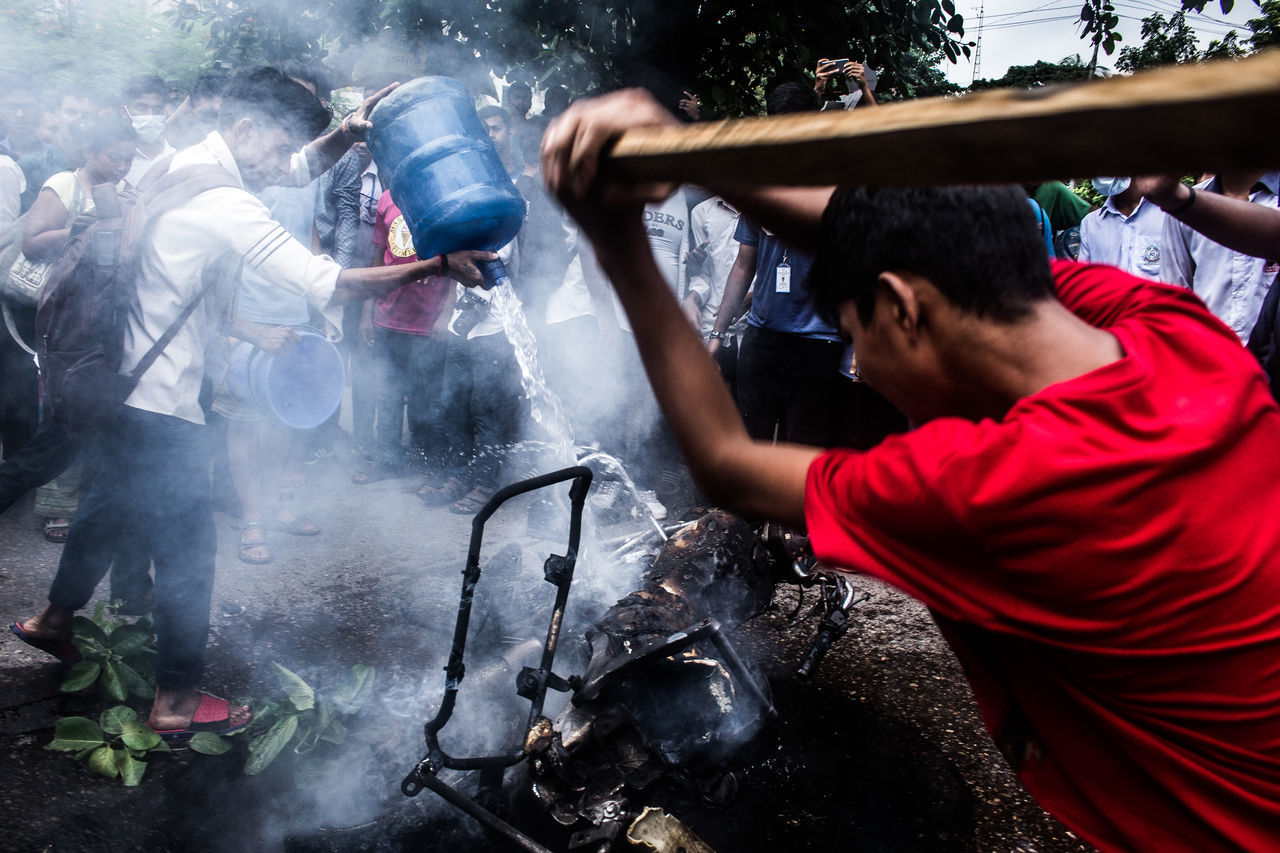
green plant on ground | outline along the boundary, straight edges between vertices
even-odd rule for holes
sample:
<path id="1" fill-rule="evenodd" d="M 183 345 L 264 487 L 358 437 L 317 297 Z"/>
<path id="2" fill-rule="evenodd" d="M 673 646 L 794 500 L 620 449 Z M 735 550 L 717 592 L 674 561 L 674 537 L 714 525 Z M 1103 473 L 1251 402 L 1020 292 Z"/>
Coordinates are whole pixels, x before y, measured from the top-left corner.
<path id="1" fill-rule="evenodd" d="M 171 748 L 148 726 L 139 720 L 135 711 L 127 706 L 119 705 L 104 710 L 97 723 L 85 717 L 76 716 L 58 719 L 55 729 L 55 737 L 46 749 L 74 752 L 76 760 L 87 760 L 90 771 L 109 778 L 120 777 L 126 786 L 137 786 L 141 780 L 147 765 L 143 759 L 150 753 L 169 752 Z"/>
<path id="2" fill-rule="evenodd" d="M 286 747 L 292 746 L 292 752 L 299 756 L 319 757 L 314 754 L 321 744 L 341 745 L 348 736 L 348 730 L 343 720 L 355 714 L 371 696 L 375 674 L 373 666 L 354 665 L 347 680 L 340 689 L 329 695 L 322 695 L 297 674 L 277 663 L 273 663 L 277 679 L 286 696 L 283 702 L 267 700 L 255 706 L 255 720 L 270 726 L 249 741 L 249 754 L 244 773 L 254 776 L 270 765 Z"/>
<path id="3" fill-rule="evenodd" d="M 75 692 L 97 685 L 107 697 L 117 702 L 124 702 L 129 695 L 147 699 L 154 694 L 153 674 L 155 651 L 150 647 L 155 628 L 150 617 L 144 617 L 132 624 L 117 615 L 114 608 L 99 602 L 91 618 L 75 616 L 72 626 L 72 642 L 85 658 L 70 668 L 61 685 L 63 692 Z"/>

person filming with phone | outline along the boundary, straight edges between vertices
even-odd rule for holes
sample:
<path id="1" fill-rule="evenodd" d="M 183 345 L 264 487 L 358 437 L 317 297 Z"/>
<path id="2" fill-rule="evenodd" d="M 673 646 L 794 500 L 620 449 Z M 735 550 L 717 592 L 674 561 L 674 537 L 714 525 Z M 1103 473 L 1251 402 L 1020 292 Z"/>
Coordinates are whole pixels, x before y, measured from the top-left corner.
<path id="1" fill-rule="evenodd" d="M 816 95 L 826 102 L 822 109 L 853 109 L 857 107 L 876 106 L 874 91 L 876 79 L 875 72 L 862 63 L 846 58 L 820 58 L 816 64 L 814 90 Z M 847 92 L 843 94 L 839 92 L 842 83 Z"/>

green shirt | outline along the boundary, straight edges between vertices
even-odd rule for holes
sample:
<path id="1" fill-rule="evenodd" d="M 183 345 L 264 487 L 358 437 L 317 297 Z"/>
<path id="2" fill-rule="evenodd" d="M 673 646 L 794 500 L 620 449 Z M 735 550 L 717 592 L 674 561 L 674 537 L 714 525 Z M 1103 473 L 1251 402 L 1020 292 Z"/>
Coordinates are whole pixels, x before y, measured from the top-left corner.
<path id="1" fill-rule="evenodd" d="M 1090 212 L 1090 205 L 1078 196 L 1061 181 L 1050 181 L 1038 186 L 1032 195 L 1048 215 L 1052 228 L 1055 233 L 1080 224 L 1084 216 Z"/>

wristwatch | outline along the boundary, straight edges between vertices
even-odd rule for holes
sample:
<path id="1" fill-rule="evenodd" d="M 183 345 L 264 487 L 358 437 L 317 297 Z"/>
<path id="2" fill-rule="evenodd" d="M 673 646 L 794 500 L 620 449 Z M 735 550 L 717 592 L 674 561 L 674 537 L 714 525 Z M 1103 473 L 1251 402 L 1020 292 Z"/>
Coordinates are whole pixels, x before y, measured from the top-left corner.
<path id="1" fill-rule="evenodd" d="M 725 340 L 727 337 L 727 333 L 723 331 L 717 331 L 713 330 L 708 333 L 708 338 L 711 339 Z"/>

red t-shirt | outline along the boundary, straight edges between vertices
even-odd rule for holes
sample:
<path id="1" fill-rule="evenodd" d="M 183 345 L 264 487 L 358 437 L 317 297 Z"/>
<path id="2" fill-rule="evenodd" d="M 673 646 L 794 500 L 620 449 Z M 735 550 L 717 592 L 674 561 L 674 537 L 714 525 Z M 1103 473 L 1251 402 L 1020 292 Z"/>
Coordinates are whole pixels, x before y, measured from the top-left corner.
<path id="1" fill-rule="evenodd" d="M 806 515 L 813 548 L 822 562 L 879 576 L 930 605 L 971 680 L 987 727 L 1013 760 L 1027 789 L 1069 826 L 1101 849 L 1143 851 L 1280 850 L 1280 414 L 1256 361 L 1190 291 L 1143 281 L 1113 268 L 1061 262 L 1053 269 L 1060 300 L 1082 319 L 1115 335 L 1126 354 L 1120 360 L 1022 399 L 1000 420 L 938 419 L 865 453 L 835 450 L 817 458 L 807 472 Z"/>
<path id="2" fill-rule="evenodd" d="M 424 279 L 403 285 L 375 300 L 373 321 L 376 326 L 416 335 L 429 335 L 453 289 L 453 281 L 445 277 L 429 276 Z M 390 191 L 384 191 L 379 200 L 372 242 L 375 247 L 382 251 L 384 264 L 388 266 L 413 262 L 418 260 L 405 219 L 391 198 Z"/>

